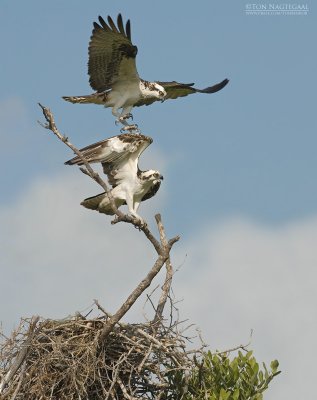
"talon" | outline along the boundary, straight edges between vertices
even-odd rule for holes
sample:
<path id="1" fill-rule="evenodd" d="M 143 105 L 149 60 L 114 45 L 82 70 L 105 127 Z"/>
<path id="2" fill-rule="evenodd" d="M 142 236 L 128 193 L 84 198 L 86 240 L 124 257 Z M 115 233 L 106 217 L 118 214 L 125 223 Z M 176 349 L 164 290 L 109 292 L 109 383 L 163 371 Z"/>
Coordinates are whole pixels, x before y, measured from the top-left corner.
<path id="1" fill-rule="evenodd" d="M 129 131 L 131 133 L 139 134 L 142 132 L 138 129 L 138 125 L 136 124 L 132 124 L 134 125 L 127 125 L 121 128 L 120 132 L 123 133 L 127 131 Z"/>
<path id="2" fill-rule="evenodd" d="M 135 227 L 140 230 L 143 228 L 147 227 L 147 224 L 145 220 L 139 216 L 136 216 L 132 215 L 132 217 L 134 220 Z"/>
<path id="3" fill-rule="evenodd" d="M 130 113 L 123 115 L 119 117 L 120 121 L 124 121 L 130 119 L 130 117 L 133 121 L 133 115 Z"/>

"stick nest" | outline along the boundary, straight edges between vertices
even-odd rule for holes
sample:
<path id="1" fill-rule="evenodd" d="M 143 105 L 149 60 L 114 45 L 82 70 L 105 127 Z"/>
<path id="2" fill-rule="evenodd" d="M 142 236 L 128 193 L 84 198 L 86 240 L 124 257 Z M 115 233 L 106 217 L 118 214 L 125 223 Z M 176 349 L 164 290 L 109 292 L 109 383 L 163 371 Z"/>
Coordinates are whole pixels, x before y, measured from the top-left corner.
<path id="1" fill-rule="evenodd" d="M 192 361 L 185 349 L 185 339 L 178 331 L 178 323 L 166 328 L 161 322 L 154 324 L 118 324 L 105 339 L 100 340 L 102 330 L 107 322 L 107 317 L 88 319 L 81 316 L 61 320 L 40 319 L 36 321 L 29 319 L 22 320 L 19 327 L 10 338 L 6 338 L 0 348 L 0 381 L 2 385 L 0 399 L 40 400 L 51 399 L 55 400 L 72 399 L 90 400 L 109 399 L 170 399 L 173 391 L 175 397 L 171 376 L 186 376 L 186 371 L 191 369 Z"/>

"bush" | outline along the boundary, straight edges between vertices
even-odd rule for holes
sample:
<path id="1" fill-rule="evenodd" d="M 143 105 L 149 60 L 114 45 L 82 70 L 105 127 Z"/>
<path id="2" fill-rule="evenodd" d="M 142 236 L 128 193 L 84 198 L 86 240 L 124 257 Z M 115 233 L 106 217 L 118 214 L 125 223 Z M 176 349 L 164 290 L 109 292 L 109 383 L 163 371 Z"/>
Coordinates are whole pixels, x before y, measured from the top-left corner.
<path id="1" fill-rule="evenodd" d="M 261 369 L 251 350 L 244 355 L 240 350 L 235 357 L 231 360 L 228 353 L 219 353 L 213 354 L 209 351 L 204 353 L 200 361 L 195 358 L 196 368 L 183 374 L 178 373 L 170 375 L 170 383 L 173 388 L 174 385 L 174 398 L 185 400 L 263 400 L 263 393 L 268 387 L 273 378 L 279 374 L 278 368 L 279 364 L 277 360 L 272 361 L 270 365 L 270 371 L 263 362 L 263 369 Z"/>

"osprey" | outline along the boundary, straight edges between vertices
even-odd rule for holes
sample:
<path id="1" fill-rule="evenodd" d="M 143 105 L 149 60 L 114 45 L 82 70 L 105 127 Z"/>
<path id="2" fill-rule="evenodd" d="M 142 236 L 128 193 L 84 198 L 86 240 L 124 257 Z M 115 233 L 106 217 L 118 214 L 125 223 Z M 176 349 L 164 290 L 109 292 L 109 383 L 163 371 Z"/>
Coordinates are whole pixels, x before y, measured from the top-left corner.
<path id="1" fill-rule="evenodd" d="M 157 192 L 164 177 L 157 171 L 153 170 L 141 171 L 138 166 L 138 161 L 141 154 L 153 141 L 150 137 L 137 134 L 125 133 L 90 145 L 80 150 L 89 163 L 101 163 L 105 174 L 107 174 L 109 183 L 112 187 L 111 192 L 117 207 L 127 204 L 129 213 L 143 223 L 142 218 L 136 213 L 141 202 L 153 197 Z M 113 215 L 113 213 L 109 199 L 105 192 L 86 199 L 81 202 L 84 207 L 104 213 L 108 215 Z M 64 164 L 71 165 L 83 165 L 82 160 L 77 156 L 67 161 Z"/>
<path id="2" fill-rule="evenodd" d="M 116 123 L 120 122 L 127 127 L 122 129 L 136 129 L 137 125 L 129 125 L 126 120 L 132 117 L 131 111 L 133 107 L 138 106 L 149 105 L 156 101 L 163 101 L 167 99 L 174 99 L 196 93 L 214 93 L 222 89 L 229 81 L 226 79 L 219 83 L 204 89 L 198 89 L 193 87 L 194 83 L 179 83 L 175 81 L 169 82 L 151 82 L 141 79 L 138 74 L 135 61 L 138 49 L 131 41 L 131 33 L 130 20 L 127 21 L 125 28 L 123 22 L 121 14 L 117 16 L 117 27 L 109 15 L 107 24 L 103 18 L 99 16 L 99 23 L 93 22 L 94 27 L 89 45 L 89 56 L 88 67 L 89 81 L 91 86 L 96 92 L 90 95 L 78 96 L 66 96 L 62 98 L 73 103 L 90 103 L 99 104 L 112 108 L 112 114 L 117 118 Z"/>

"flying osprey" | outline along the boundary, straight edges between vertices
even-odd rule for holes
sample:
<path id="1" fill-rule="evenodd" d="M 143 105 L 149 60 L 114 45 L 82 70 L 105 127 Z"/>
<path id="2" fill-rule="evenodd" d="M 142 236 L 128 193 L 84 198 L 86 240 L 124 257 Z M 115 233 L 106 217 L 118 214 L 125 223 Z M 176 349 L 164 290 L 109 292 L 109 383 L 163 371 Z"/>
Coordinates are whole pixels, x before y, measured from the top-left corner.
<path id="1" fill-rule="evenodd" d="M 117 16 L 117 27 L 109 15 L 107 24 L 103 18 L 99 16 L 99 24 L 94 21 L 94 27 L 89 45 L 89 50 L 88 73 L 90 77 L 89 81 L 91 86 L 96 92 L 92 94 L 83 96 L 66 96 L 62 98 L 73 103 L 90 103 L 99 104 L 112 108 L 112 113 L 116 118 L 116 123 L 120 122 L 127 127 L 123 129 L 136 129 L 136 125 L 129 125 L 126 120 L 132 117 L 131 110 L 136 106 L 149 105 L 158 100 L 163 101 L 167 99 L 174 99 L 196 93 L 214 93 L 222 89 L 229 81 L 226 79 L 210 87 L 203 89 L 198 89 L 193 87 L 194 83 L 179 83 L 175 81 L 169 82 L 151 82 L 141 79 L 138 74 L 135 61 L 138 49 L 131 41 L 131 33 L 130 20 L 127 21 L 125 28 L 123 22 L 121 14 Z M 122 109 L 121 113 L 118 109 Z"/>
<path id="2" fill-rule="evenodd" d="M 112 187 L 111 192 L 117 207 L 127 204 L 128 208 L 130 214 L 138 219 L 143 223 L 142 219 L 137 213 L 140 202 L 148 199 L 154 196 L 157 192 L 164 177 L 157 171 L 153 170 L 141 171 L 138 166 L 138 160 L 143 151 L 154 141 L 148 136 L 125 133 L 99 142 L 88 146 L 79 150 L 89 163 L 101 163 L 103 167 L 103 171 L 107 175 L 109 183 Z M 86 199 L 81 202 L 84 207 L 104 213 L 108 215 L 113 215 L 113 213 L 110 202 L 105 192 Z M 83 165 L 82 160 L 77 156 L 67 161 L 64 164 L 71 165 Z"/>

